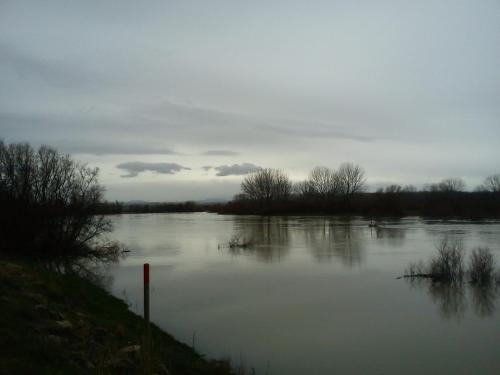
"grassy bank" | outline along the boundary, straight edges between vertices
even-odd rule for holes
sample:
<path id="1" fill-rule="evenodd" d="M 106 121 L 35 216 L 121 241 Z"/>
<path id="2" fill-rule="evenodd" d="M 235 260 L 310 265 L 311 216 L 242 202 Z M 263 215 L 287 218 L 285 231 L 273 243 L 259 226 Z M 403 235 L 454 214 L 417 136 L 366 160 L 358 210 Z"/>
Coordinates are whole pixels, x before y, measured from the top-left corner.
<path id="1" fill-rule="evenodd" d="M 145 373 L 142 348 L 144 322 L 142 318 L 128 310 L 127 305 L 101 288 L 81 278 L 49 272 L 24 261 L 0 258 L 0 374 L 140 374 Z M 193 350 L 153 325 L 152 329 L 153 345 L 152 362 L 153 374 L 232 374 L 228 362 L 206 360 Z"/>

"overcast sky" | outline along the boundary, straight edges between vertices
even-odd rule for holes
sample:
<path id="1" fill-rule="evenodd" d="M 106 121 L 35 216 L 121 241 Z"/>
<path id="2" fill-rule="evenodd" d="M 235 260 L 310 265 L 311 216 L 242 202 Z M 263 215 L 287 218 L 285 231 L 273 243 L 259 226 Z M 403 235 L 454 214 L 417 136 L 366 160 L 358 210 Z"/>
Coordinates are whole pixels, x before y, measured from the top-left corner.
<path id="1" fill-rule="evenodd" d="M 107 199 L 164 201 L 232 197 L 245 174 L 259 167 L 283 168 L 295 180 L 303 179 L 315 165 L 334 167 L 347 160 L 363 165 L 371 188 L 387 183 L 420 184 L 461 175 L 471 190 L 489 174 L 500 173 L 500 0 L 376 1 L 68 1 L 46 1 L 0 0 L 0 137 L 5 141 L 52 145 L 101 170 L 100 180 L 107 189 Z"/>

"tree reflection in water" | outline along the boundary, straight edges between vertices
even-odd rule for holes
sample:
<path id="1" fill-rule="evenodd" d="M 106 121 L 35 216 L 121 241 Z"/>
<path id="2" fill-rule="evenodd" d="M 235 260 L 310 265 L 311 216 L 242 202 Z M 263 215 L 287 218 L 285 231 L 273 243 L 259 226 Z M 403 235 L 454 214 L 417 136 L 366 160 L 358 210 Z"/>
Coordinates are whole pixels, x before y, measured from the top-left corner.
<path id="1" fill-rule="evenodd" d="M 363 231 L 365 227 L 350 225 L 348 221 L 340 221 L 330 218 L 315 218 L 306 220 L 283 217 L 255 217 L 249 220 L 248 218 L 235 218 L 235 228 L 231 241 L 235 242 L 236 246 L 228 246 L 231 253 L 235 255 L 254 255 L 258 260 L 267 262 L 280 261 L 289 255 L 291 246 L 291 240 L 297 243 L 303 243 L 313 257 L 321 262 L 337 259 L 344 265 L 350 267 L 362 264 L 364 260 L 364 244 Z"/>
<path id="2" fill-rule="evenodd" d="M 458 283 L 434 282 L 430 282 L 427 291 L 433 302 L 437 305 L 442 316 L 447 319 L 455 317 L 460 318 L 464 316 L 467 306 L 466 288 L 463 282 Z"/>
<path id="3" fill-rule="evenodd" d="M 493 256 L 488 248 L 476 248 L 471 252 L 467 264 L 464 250 L 463 241 L 459 236 L 450 238 L 448 233 L 440 242 L 437 248 L 437 253 L 427 265 L 422 261 L 410 264 L 404 276 L 412 287 L 424 288 L 434 303 L 438 306 L 442 316 L 446 318 L 460 318 L 464 316 L 467 310 L 471 309 L 478 317 L 487 317 L 493 314 L 496 308 L 496 300 L 500 295 L 500 281 L 494 270 L 494 260 Z"/>
<path id="4" fill-rule="evenodd" d="M 442 282 L 434 282 L 430 280 L 414 279 L 408 281 L 415 286 L 424 287 L 434 303 L 438 306 L 439 311 L 444 318 L 462 318 L 469 307 L 478 317 L 487 317 L 492 315 L 496 308 L 496 301 L 499 295 L 497 286 L 493 283 L 482 285 L 470 285 L 465 282 L 450 283 Z"/>
<path id="5" fill-rule="evenodd" d="M 337 259 L 345 266 L 349 267 L 360 266 L 365 260 L 366 226 L 352 225 L 350 221 L 344 221 L 333 218 L 321 218 L 317 217 L 302 219 L 283 217 L 256 217 L 235 218 L 235 227 L 232 238 L 239 238 L 243 246 L 229 247 L 229 251 L 235 255 L 250 255 L 263 262 L 279 262 L 290 255 L 291 241 L 303 243 L 313 257 L 320 262 L 329 262 Z M 494 282 L 481 285 L 473 285 L 461 279 L 450 282 L 415 277 L 405 279 L 414 287 L 425 290 L 433 302 L 437 305 L 442 316 L 447 319 L 456 318 L 461 319 L 469 309 L 482 318 L 492 315 L 496 308 L 496 300 L 500 294 L 498 285 Z M 372 235 L 378 240 L 383 240 L 387 245 L 402 246 L 405 239 L 405 230 L 394 228 L 379 227 L 372 229 Z"/>
<path id="6" fill-rule="evenodd" d="M 407 280 L 413 288 L 425 289 L 433 302 L 438 306 L 441 316 L 447 319 L 455 318 L 459 319 L 463 317 L 469 308 L 479 317 L 486 317 L 490 316 L 495 312 L 497 299 L 500 295 L 500 291 L 498 285 L 494 282 L 481 285 L 472 285 L 464 281 L 449 282 L 437 281 L 432 281 L 431 279 L 413 278 L 408 278 Z"/>
<path id="7" fill-rule="evenodd" d="M 362 264 L 364 257 L 364 242 L 360 232 L 361 228 L 345 224 L 341 224 L 325 219 L 322 225 L 310 226 L 304 227 L 305 244 L 309 248 L 314 258 L 321 262 L 330 261 L 335 258 L 340 260 L 343 265 L 351 267 Z"/>
<path id="8" fill-rule="evenodd" d="M 230 247 L 229 251 L 234 255 L 250 254 L 255 256 L 259 261 L 269 262 L 280 261 L 289 254 L 290 248 L 290 243 L 289 224 L 287 218 L 275 217 L 256 217 L 251 220 L 235 218 L 235 230 L 232 238 L 240 238 L 242 243 L 247 245 Z"/>
<path id="9" fill-rule="evenodd" d="M 396 247 L 401 247 L 404 243 L 406 234 L 406 230 L 398 228 L 382 227 L 377 227 L 375 228 L 371 228 L 371 232 L 372 238 L 374 237 L 378 240 L 382 240 L 385 244 Z"/>
<path id="10" fill-rule="evenodd" d="M 499 295 L 497 286 L 493 283 L 489 283 L 491 284 L 472 286 L 470 287 L 471 295 L 472 305 L 476 314 L 481 317 L 486 317 L 492 315 L 496 308 L 496 299 Z"/>

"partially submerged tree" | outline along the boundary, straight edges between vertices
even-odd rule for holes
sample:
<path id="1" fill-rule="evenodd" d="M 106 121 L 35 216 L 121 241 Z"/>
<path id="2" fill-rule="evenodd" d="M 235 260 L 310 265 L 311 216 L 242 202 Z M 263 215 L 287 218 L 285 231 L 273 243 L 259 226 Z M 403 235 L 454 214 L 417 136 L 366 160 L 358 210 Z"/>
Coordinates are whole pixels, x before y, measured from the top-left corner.
<path id="1" fill-rule="evenodd" d="M 434 279 L 452 282 L 458 282 L 462 280 L 464 273 L 464 250 L 461 242 L 457 241 L 451 241 L 445 238 L 439 245 L 437 249 L 437 255 L 433 258 L 431 260 L 429 267 L 429 274 L 433 276 Z"/>
<path id="2" fill-rule="evenodd" d="M 471 283 L 478 285 L 485 285 L 490 283 L 493 279 L 494 274 L 495 270 L 495 264 L 493 256 L 491 252 L 488 248 L 475 248 L 470 257 L 468 272 Z"/>
<path id="3" fill-rule="evenodd" d="M 93 214 L 102 200 L 103 187 L 97 181 L 98 171 L 76 162 L 68 155 L 61 154 L 49 147 L 41 146 L 37 152 L 28 144 L 5 144 L 0 141 L 0 202 L 2 206 L 2 212 L 0 216 L 0 250 L 21 253 L 34 253 L 45 256 L 78 255 L 109 255 L 112 249 L 109 245 L 98 248 L 94 246 L 96 238 L 111 230 L 110 222 L 103 216 Z"/>
<path id="4" fill-rule="evenodd" d="M 416 263 L 411 263 L 402 277 L 411 279 L 422 278 L 427 278 L 434 282 L 453 283 L 460 283 L 465 279 L 472 285 L 481 287 L 493 285 L 496 277 L 495 272 L 495 261 L 490 249 L 486 247 L 474 249 L 470 255 L 467 270 L 465 268 L 465 253 L 462 242 L 456 240 L 452 241 L 446 238 L 441 241 L 437 248 L 437 254 L 430 261 L 427 265 L 420 261 Z"/>

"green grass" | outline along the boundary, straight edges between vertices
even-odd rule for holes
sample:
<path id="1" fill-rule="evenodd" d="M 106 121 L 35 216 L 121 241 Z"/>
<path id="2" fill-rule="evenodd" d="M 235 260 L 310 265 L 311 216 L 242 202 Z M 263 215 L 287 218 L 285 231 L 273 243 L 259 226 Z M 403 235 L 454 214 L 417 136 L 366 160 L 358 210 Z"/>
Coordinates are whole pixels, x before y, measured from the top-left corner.
<path id="1" fill-rule="evenodd" d="M 125 302 L 114 297 L 98 286 L 78 277 L 62 275 L 43 270 L 28 262 L 1 258 L 0 266 L 0 374 L 146 374 L 142 351 L 144 322 L 141 317 L 131 312 Z M 154 373 L 182 374 L 234 374 L 227 361 L 208 361 L 189 347 L 179 342 L 152 324 L 152 368 Z M 122 349 L 140 344 L 140 350 L 127 353 Z"/>

